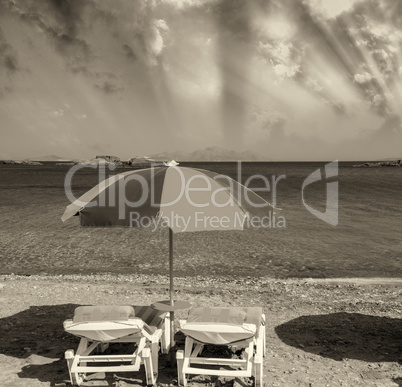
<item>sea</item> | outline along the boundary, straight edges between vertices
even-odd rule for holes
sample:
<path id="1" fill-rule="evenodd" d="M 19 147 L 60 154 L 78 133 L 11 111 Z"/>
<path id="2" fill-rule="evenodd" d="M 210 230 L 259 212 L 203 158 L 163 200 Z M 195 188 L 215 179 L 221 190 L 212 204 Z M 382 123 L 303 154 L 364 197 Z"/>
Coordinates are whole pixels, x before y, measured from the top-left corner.
<path id="1" fill-rule="evenodd" d="M 365 162 L 329 162 L 187 162 L 180 165 L 213 171 L 231 177 L 254 190 L 275 207 L 260 227 L 248 227 L 243 231 L 216 231 L 174 234 L 174 275 L 196 277 L 203 276 L 293 278 L 338 278 L 343 277 L 370 278 L 374 277 L 402 278 L 402 197 L 402 167 L 355 167 Z M 93 274 L 111 273 L 117 275 L 143 274 L 168 275 L 168 234 L 166 229 L 82 228 L 77 217 L 63 223 L 60 218 L 70 201 L 66 195 L 65 184 L 72 166 L 48 162 L 41 165 L 0 165 L 0 274 L 34 275 Z M 71 180 L 72 193 L 77 197 L 108 176 L 129 170 L 129 167 L 108 170 L 106 176 L 96 168 L 85 167 L 75 172 Z"/>

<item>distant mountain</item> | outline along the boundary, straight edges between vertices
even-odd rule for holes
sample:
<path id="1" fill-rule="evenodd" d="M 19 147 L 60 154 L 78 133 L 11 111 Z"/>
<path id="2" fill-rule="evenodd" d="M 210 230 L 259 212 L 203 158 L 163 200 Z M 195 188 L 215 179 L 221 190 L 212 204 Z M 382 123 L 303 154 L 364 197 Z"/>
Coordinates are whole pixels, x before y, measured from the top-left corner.
<path id="1" fill-rule="evenodd" d="M 215 161 L 267 161 L 267 159 L 262 157 L 261 155 L 250 150 L 242 151 L 229 150 L 221 147 L 207 147 L 207 148 L 197 150 L 190 152 L 180 150 L 171 152 L 166 152 L 144 156 L 136 156 L 126 161 L 122 161 L 118 156 L 97 156 L 91 159 L 78 159 L 65 158 L 55 155 L 48 155 L 29 158 L 25 159 L 28 161 L 49 162 L 78 162 L 84 164 L 91 164 L 114 163 L 118 165 L 126 164 L 131 165 L 139 165 L 172 160 L 181 161 L 206 161 L 204 162 Z"/>
<path id="2" fill-rule="evenodd" d="M 40 161 L 57 162 L 69 161 L 73 161 L 75 160 L 61 157 L 54 155 L 45 155 L 47 156 L 42 156 L 30 158 L 25 159 L 28 161 Z"/>
<path id="3" fill-rule="evenodd" d="M 243 151 L 238 151 L 230 150 L 218 147 L 207 147 L 207 148 L 190 152 L 181 151 L 167 152 L 156 154 L 151 155 L 150 157 L 155 160 L 167 160 L 188 161 L 264 161 L 263 157 L 256 153 L 249 150 Z"/>
<path id="4" fill-rule="evenodd" d="M 116 156 L 106 155 L 97 155 L 96 157 L 91 159 L 85 160 L 81 160 L 80 159 L 79 164 L 90 165 L 100 165 L 104 164 L 105 165 L 114 164 L 119 166 L 123 165 L 123 162 L 121 162 L 120 158 Z"/>

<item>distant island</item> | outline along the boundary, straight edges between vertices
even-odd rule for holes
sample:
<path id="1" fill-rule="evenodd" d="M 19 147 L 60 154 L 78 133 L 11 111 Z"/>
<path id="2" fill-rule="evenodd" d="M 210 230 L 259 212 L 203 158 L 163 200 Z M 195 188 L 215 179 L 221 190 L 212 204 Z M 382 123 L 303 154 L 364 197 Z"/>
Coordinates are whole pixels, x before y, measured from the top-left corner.
<path id="1" fill-rule="evenodd" d="M 139 168 L 143 168 L 158 164 L 163 165 L 164 161 L 156 160 L 150 157 L 146 156 L 137 156 L 132 158 L 128 160 L 121 160 L 119 157 L 110 155 L 97 155 L 96 157 L 88 160 L 83 160 L 78 162 L 77 164 L 88 165 L 92 165 L 113 164 L 122 167 L 126 166 L 130 166 Z"/>
<path id="2" fill-rule="evenodd" d="M 165 152 L 156 154 L 135 156 L 128 159 L 124 160 L 117 156 L 111 155 L 98 155 L 90 159 L 71 159 L 54 155 L 49 155 L 30 158 L 23 160 L 6 160 L 2 163 L 9 164 L 40 165 L 45 162 L 53 162 L 57 165 L 71 165 L 80 164 L 87 165 L 114 164 L 117 166 L 145 167 L 158 164 L 163 165 L 163 163 L 172 160 L 194 162 L 216 162 L 253 161 L 268 161 L 256 152 L 248 150 L 244 151 L 238 151 L 230 150 L 218 147 L 208 147 L 206 148 L 190 152 L 182 151 Z"/>
<path id="3" fill-rule="evenodd" d="M 191 152 L 179 150 L 171 152 L 166 152 L 154 154 L 134 156 L 126 160 L 122 160 L 120 157 L 111 155 L 98 155 L 90 159 L 74 159 L 53 155 L 49 155 L 29 158 L 22 160 L 8 160 L 0 161 L 0 163 L 7 164 L 40 165 L 47 162 L 53 162 L 57 165 L 66 165 L 83 164 L 96 165 L 105 163 L 107 164 L 112 163 L 118 166 L 131 166 L 135 167 L 146 166 L 153 164 L 161 164 L 170 160 L 194 162 L 254 161 L 269 161 L 257 153 L 249 150 L 241 151 L 230 150 L 218 147 L 207 147 L 207 148 L 196 150 Z"/>
<path id="4" fill-rule="evenodd" d="M 191 151 L 185 151 L 181 150 L 169 152 L 165 152 L 147 155 L 140 155 L 134 156 L 128 159 L 121 159 L 120 157 L 112 155 L 98 155 L 89 159 L 74 159 L 52 155 L 28 158 L 23 160 L 0 160 L 0 164 L 15 165 L 41 165 L 44 163 L 52 163 L 63 166 L 80 164 L 81 165 L 88 165 L 113 164 L 117 167 L 122 167 L 145 168 L 154 165 L 162 165 L 171 160 L 175 160 L 179 162 L 234 162 L 238 161 L 247 162 L 270 161 L 269 159 L 253 151 L 248 150 L 242 151 L 238 151 L 217 147 L 207 147 L 207 148 Z M 402 158 L 386 158 L 381 161 L 373 161 L 356 164 L 352 167 L 402 167 Z"/>
<path id="5" fill-rule="evenodd" d="M 402 167 L 402 160 L 397 160 L 393 161 L 389 161 L 373 162 L 367 162 L 360 164 L 356 164 L 352 166 L 355 167 Z"/>
<path id="6" fill-rule="evenodd" d="M 11 165 L 43 165 L 43 164 L 37 161 L 23 160 L 0 160 L 0 164 Z"/>
<path id="7" fill-rule="evenodd" d="M 64 158 L 54 155 L 48 155 L 44 156 L 31 158 L 28 158 L 20 160 L 0 160 L 0 164 L 13 165 L 43 165 L 43 162 L 64 162 L 62 163 L 69 162 L 75 165 L 75 160 Z"/>

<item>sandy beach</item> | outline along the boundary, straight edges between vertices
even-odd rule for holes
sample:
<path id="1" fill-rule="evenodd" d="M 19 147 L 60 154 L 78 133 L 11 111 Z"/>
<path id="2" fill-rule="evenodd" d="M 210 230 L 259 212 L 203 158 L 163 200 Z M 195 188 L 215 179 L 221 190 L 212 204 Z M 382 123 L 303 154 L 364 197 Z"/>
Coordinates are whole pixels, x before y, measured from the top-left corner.
<path id="1" fill-rule="evenodd" d="M 313 279 L 279 280 L 268 278 L 222 279 L 198 277 L 194 278 L 175 278 L 177 299 L 188 301 L 195 306 L 234 306 L 255 305 L 262 306 L 267 317 L 267 354 L 264 360 L 264 386 L 402 386 L 402 338 L 401 299 L 402 279 L 335 279 L 325 280 Z M 65 333 L 62 327 L 63 321 L 72 316 L 75 306 L 93 304 L 130 305 L 147 304 L 167 298 L 168 278 L 163 276 L 125 276 L 107 275 L 85 276 L 30 276 L 2 275 L 0 279 L 0 293 L 1 305 L 0 328 L 2 332 L 0 340 L 0 387 L 69 386 L 64 350 L 77 347 L 77 338 Z M 84 386 L 121 386 L 144 385 L 144 370 L 136 374 L 94 374 Z M 190 380 L 189 386 L 215 386 L 252 385 L 252 380 L 236 380 L 212 377 L 195 377 Z M 176 370 L 168 367 L 166 354 L 159 357 L 159 386 L 177 385 Z M 182 345 L 182 337 L 177 334 L 178 346 Z M 179 313 L 177 317 L 185 317 Z"/>

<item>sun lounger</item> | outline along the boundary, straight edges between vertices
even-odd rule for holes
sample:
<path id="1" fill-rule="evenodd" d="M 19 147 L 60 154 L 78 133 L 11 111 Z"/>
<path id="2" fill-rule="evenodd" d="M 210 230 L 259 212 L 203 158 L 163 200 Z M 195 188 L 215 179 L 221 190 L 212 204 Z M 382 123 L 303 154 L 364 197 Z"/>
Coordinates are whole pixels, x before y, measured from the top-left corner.
<path id="1" fill-rule="evenodd" d="M 186 375 L 190 374 L 227 376 L 232 377 L 254 377 L 256 387 L 263 386 L 263 356 L 265 356 L 265 316 L 260 307 L 230 308 L 206 307 L 204 308 L 195 308 L 190 311 L 187 320 L 180 321 L 180 329 L 186 335 L 185 349 L 177 352 L 178 376 L 178 384 L 186 386 L 187 382 Z M 203 356 L 202 350 L 206 344 L 231 347 L 243 350 L 241 359 L 210 357 Z"/>
<path id="2" fill-rule="evenodd" d="M 162 353 L 168 353 L 170 344 L 169 318 L 168 314 L 157 311 L 148 306 L 81 306 L 75 309 L 74 318 L 63 322 L 65 331 L 81 338 L 76 354 L 70 348 L 65 353 L 72 385 L 79 385 L 84 381 L 86 373 L 107 372 L 138 372 L 142 363 L 145 367 L 147 385 L 155 385 L 158 374 L 158 355 L 160 342 Z M 113 343 L 132 343 L 128 354 L 104 354 L 105 350 Z M 96 350 L 97 354 L 93 354 Z"/>

